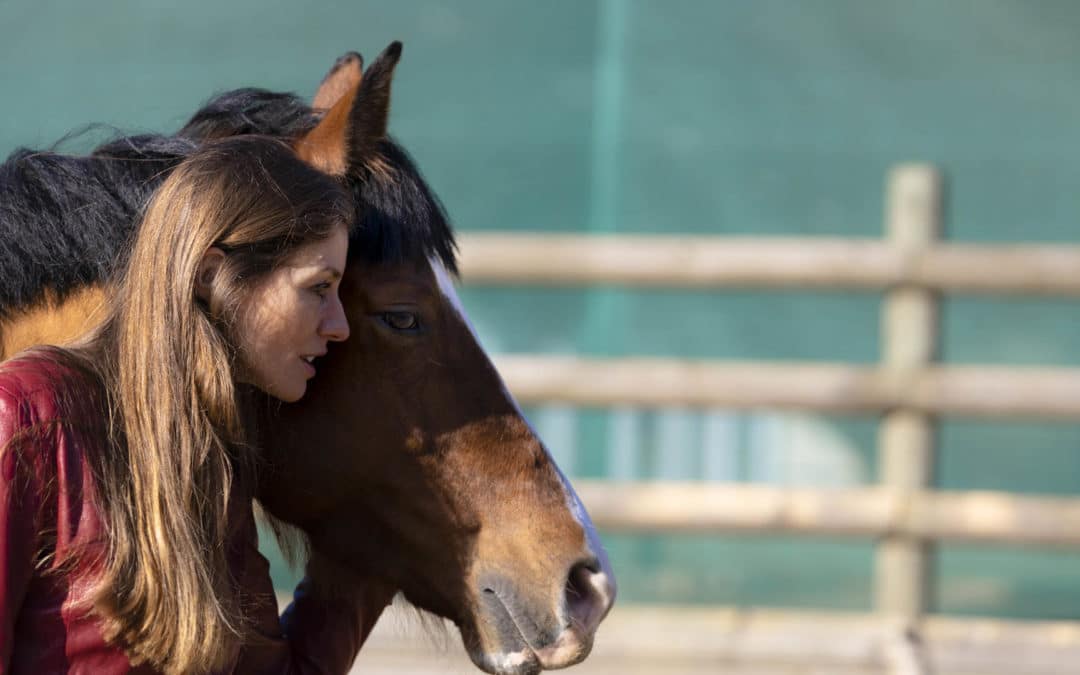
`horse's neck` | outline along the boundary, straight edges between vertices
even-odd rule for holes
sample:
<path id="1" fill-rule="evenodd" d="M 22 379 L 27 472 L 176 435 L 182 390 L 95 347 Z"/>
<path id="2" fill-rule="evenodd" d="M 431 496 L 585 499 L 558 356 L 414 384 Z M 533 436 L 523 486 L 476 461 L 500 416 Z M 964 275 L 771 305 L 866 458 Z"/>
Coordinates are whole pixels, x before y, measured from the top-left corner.
<path id="1" fill-rule="evenodd" d="M 35 307 L 22 311 L 13 312 L 0 326 L 0 358 L 6 358 L 22 350 L 35 345 L 48 344 L 56 345 L 68 343 L 85 334 L 103 319 L 104 293 L 99 285 L 80 289 L 70 294 L 62 301 L 57 302 L 54 294 L 46 294 L 45 301 Z"/>

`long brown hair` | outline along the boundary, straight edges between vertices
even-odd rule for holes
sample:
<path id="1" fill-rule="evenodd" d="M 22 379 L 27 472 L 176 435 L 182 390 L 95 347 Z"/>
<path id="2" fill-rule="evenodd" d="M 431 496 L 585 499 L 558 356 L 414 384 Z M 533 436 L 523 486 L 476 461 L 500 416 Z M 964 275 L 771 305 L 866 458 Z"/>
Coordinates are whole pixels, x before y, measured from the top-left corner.
<path id="1" fill-rule="evenodd" d="M 108 552 L 92 602 L 105 622 L 106 636 L 124 647 L 135 662 L 147 661 L 169 673 L 198 673 L 220 667 L 229 653 L 228 645 L 244 635 L 244 618 L 227 565 L 225 547 L 229 495 L 255 459 L 245 441 L 241 399 L 234 378 L 238 356 L 232 326 L 246 290 L 303 244 L 318 240 L 354 220 L 354 205 L 342 185 L 298 160 L 287 146 L 271 138 L 245 137 L 216 142 L 194 153 L 175 169 L 150 202 L 123 273 L 114 287 L 109 317 L 92 341 L 75 351 L 100 377 L 107 395 L 111 448 L 89 457 L 97 478 L 98 498 L 108 530 Z M 207 302 L 196 298 L 196 279 L 202 255 L 214 245 L 227 254 L 215 277 Z"/>

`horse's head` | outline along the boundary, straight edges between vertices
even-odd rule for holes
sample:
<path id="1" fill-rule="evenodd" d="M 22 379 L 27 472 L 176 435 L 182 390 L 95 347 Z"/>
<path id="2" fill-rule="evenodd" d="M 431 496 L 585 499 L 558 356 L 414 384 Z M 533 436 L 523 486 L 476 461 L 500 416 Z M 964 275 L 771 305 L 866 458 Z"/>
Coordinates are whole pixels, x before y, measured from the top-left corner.
<path id="1" fill-rule="evenodd" d="M 269 513 L 304 529 L 314 550 L 364 577 L 382 579 L 398 587 L 412 603 L 455 621 L 475 664 L 493 673 L 527 673 L 574 664 L 588 654 L 595 630 L 615 599 L 614 577 L 584 507 L 513 400 L 477 340 L 453 289 L 454 243 L 443 210 L 407 156 L 385 133 L 392 71 L 401 51 L 396 42 L 361 76 L 359 56 L 340 61 L 315 99 L 338 99 L 317 127 L 297 142 L 297 153 L 323 170 L 346 177 L 357 196 L 360 225 L 350 243 L 350 260 L 341 291 L 352 334 L 317 364 L 319 372 L 301 403 L 282 407 L 262 428 L 273 469 L 260 484 L 260 498 Z"/>

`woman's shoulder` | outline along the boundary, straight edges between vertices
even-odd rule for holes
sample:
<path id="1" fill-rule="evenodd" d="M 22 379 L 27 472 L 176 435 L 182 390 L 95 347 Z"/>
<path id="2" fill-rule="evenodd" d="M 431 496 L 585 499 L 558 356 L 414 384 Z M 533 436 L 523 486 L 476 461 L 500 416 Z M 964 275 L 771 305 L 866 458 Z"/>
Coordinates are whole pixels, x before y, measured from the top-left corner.
<path id="1" fill-rule="evenodd" d="M 103 435 L 104 418 L 94 406 L 99 399 L 93 378 L 75 355 L 58 348 L 35 348 L 0 363 L 0 482 L 11 482 L 17 474 L 24 476 L 26 484 L 36 484 L 42 495 L 54 488 L 59 466 L 78 473 L 77 469 L 87 452 L 97 447 Z"/>
<path id="2" fill-rule="evenodd" d="M 94 379 L 78 363 L 76 357 L 58 348 L 36 348 L 21 353 L 0 363 L 0 427 L 23 426 L 59 417 L 65 416 L 65 402 L 85 400 L 94 388 Z"/>

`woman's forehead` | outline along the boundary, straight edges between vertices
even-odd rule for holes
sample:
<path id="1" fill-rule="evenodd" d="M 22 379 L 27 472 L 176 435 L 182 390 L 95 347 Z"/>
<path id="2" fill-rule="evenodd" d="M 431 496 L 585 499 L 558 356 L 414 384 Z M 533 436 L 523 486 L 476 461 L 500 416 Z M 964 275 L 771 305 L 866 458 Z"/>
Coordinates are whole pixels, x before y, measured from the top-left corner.
<path id="1" fill-rule="evenodd" d="M 343 272 L 348 250 L 348 238 L 346 229 L 342 226 L 334 228 L 326 238 L 309 242 L 297 248 L 286 260 L 283 266 L 295 268 L 329 268 L 339 275 Z"/>

